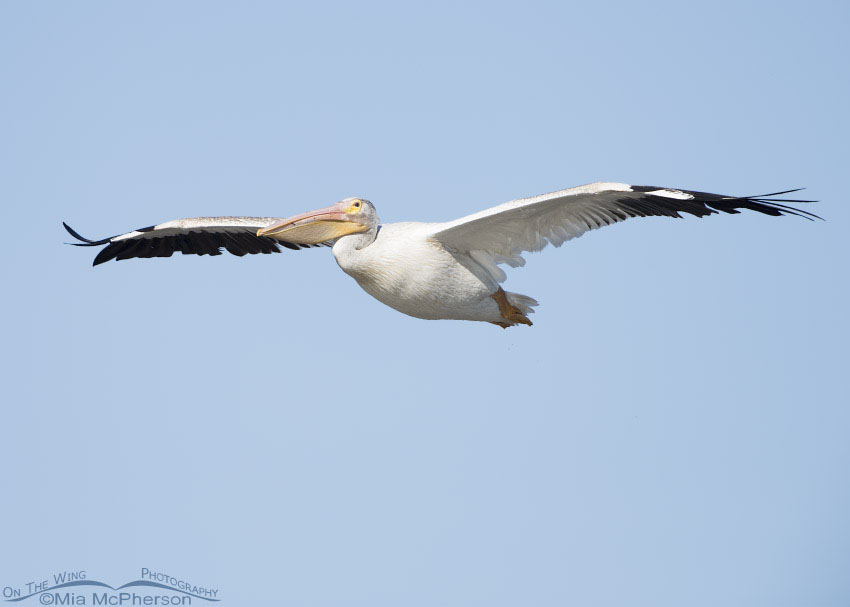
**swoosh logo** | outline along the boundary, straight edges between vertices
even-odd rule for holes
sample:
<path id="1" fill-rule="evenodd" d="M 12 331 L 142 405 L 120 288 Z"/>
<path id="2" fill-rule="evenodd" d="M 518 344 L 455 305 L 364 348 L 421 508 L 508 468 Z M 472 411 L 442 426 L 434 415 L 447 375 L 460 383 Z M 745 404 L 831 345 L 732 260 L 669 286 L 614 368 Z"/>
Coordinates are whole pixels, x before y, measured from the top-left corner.
<path id="1" fill-rule="evenodd" d="M 211 602 L 219 602 L 220 599 L 206 597 L 160 583 L 142 580 L 138 580 L 129 582 L 116 588 L 102 582 L 94 580 L 80 580 L 63 583 L 32 593 L 28 595 L 11 599 L 6 599 L 6 602 L 18 602 L 43 593 L 63 588 L 83 586 L 95 586 L 107 588 L 116 591 L 126 588 L 142 586 L 162 589 L 180 593 L 189 596 L 205 600 Z"/>

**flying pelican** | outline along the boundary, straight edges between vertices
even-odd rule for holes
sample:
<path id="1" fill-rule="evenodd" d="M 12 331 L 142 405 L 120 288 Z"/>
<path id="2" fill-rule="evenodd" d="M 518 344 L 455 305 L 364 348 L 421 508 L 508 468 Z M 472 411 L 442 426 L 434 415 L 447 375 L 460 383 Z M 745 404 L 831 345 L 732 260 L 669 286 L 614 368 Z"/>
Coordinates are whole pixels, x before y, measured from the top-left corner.
<path id="1" fill-rule="evenodd" d="M 783 204 L 814 202 L 775 198 L 799 190 L 789 190 L 764 195 L 735 197 L 678 189 L 609 183 L 595 183 L 528 198 L 518 199 L 445 223 L 410 222 L 381 224 L 372 202 L 360 197 L 347 198 L 328 207 L 282 219 L 270 217 L 201 217 L 175 220 L 96 241 L 84 238 L 63 222 L 66 229 L 77 241 L 76 246 L 105 246 L 94 259 L 93 266 L 114 259 L 169 257 L 177 250 L 185 254 L 220 255 L 222 247 L 234 255 L 280 253 L 279 245 L 292 250 L 329 245 L 340 268 L 377 300 L 405 314 L 424 319 L 452 319 L 489 322 L 504 328 L 520 324 L 531 325 L 528 315 L 539 302 L 525 295 L 504 291 L 500 285 L 507 277 L 500 265 L 524 266 L 523 252 L 538 252 L 550 244 L 556 247 L 591 230 L 635 217 L 662 216 L 681 218 L 680 212 L 702 217 L 719 212 L 734 213 L 747 209 L 774 216 L 789 214 L 812 219 L 817 215 Z"/>

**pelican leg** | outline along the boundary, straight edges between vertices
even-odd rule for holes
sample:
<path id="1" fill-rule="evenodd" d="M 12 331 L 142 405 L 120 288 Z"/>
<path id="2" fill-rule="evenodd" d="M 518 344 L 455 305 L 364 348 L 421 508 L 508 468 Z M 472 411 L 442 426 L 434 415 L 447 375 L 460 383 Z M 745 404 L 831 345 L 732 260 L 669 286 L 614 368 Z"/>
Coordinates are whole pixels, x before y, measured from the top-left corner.
<path id="1" fill-rule="evenodd" d="M 496 292 L 491 295 L 498 305 L 502 317 L 507 322 L 494 322 L 491 323 L 506 328 L 518 324 L 522 324 L 531 326 L 532 322 L 523 314 L 521 310 L 512 305 L 508 300 L 506 294 L 500 286 Z"/>

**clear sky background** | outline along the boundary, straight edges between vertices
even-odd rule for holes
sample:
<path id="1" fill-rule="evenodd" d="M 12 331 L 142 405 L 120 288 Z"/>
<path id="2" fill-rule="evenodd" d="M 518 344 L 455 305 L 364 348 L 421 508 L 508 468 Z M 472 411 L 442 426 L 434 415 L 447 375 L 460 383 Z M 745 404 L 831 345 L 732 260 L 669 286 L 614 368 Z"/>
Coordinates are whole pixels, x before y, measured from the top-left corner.
<path id="1" fill-rule="evenodd" d="M 0 443 L 0 586 L 19 585 L 67 568 L 118 585 L 147 567 L 219 588 L 224 605 L 488 606 L 546 605 L 833 606 L 850 602 L 850 391 L 848 387 L 848 208 L 850 11 L 846 2 L 356 4 L 248 2 L 74 2 L 4 2 L 0 7 L 0 211 L 2 215 L 2 439 Z M 93 239 L 188 215 L 290 215 L 356 195 L 372 199 L 383 221 L 451 219 L 501 202 L 599 180 L 751 195 L 804 185 L 825 223 L 750 214 L 705 219 L 633 219 L 531 257 L 505 284 L 542 302 L 531 328 L 408 318 L 366 296 L 323 249 L 268 256 L 137 260 L 90 267 L 95 250 L 67 247 L 61 220 Z"/>

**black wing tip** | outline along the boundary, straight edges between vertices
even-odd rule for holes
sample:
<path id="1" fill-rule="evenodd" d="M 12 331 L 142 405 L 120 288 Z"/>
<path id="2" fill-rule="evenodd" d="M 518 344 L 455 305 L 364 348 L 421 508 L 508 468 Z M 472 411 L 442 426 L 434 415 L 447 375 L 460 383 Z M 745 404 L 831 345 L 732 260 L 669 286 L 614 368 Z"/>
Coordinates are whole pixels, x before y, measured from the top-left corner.
<path id="1" fill-rule="evenodd" d="M 80 242 L 76 243 L 66 243 L 76 246 L 98 246 L 109 243 L 112 237 L 96 241 L 83 237 L 66 223 L 63 220 L 62 224 L 69 234 Z"/>
<path id="2" fill-rule="evenodd" d="M 746 196 L 725 196 L 703 192 L 673 188 L 665 188 L 654 186 L 630 186 L 633 191 L 651 194 L 652 191 L 670 189 L 676 190 L 694 196 L 694 201 L 703 205 L 712 212 L 721 211 L 728 213 L 738 213 L 740 209 L 747 209 L 776 216 L 793 215 L 812 221 L 817 219 L 825 222 L 825 219 L 811 212 L 790 206 L 783 203 L 804 204 L 818 202 L 817 200 L 776 198 L 783 195 L 801 191 L 806 188 L 796 188 L 765 194 Z"/>
<path id="3" fill-rule="evenodd" d="M 784 203 L 789 202 L 795 204 L 808 204 L 821 201 L 798 198 L 776 198 L 785 194 L 790 194 L 794 192 L 801 192 L 807 188 L 795 188 L 792 190 L 787 190 L 780 192 L 773 192 L 769 194 L 758 194 L 754 196 L 743 196 L 742 199 L 769 205 L 777 209 L 784 215 L 794 215 L 813 221 L 818 218 L 822 221 L 827 221 L 824 218 L 809 211 L 788 206 Z"/>
<path id="4" fill-rule="evenodd" d="M 803 204 L 807 204 L 819 202 L 818 200 L 802 199 L 776 198 L 783 195 L 805 190 L 807 188 L 795 188 L 793 189 L 771 193 L 740 197 L 740 200 L 766 205 L 778 211 L 782 215 L 793 215 L 801 217 L 811 221 L 818 220 L 825 221 L 825 219 L 811 212 L 789 206 L 784 203 Z"/>

